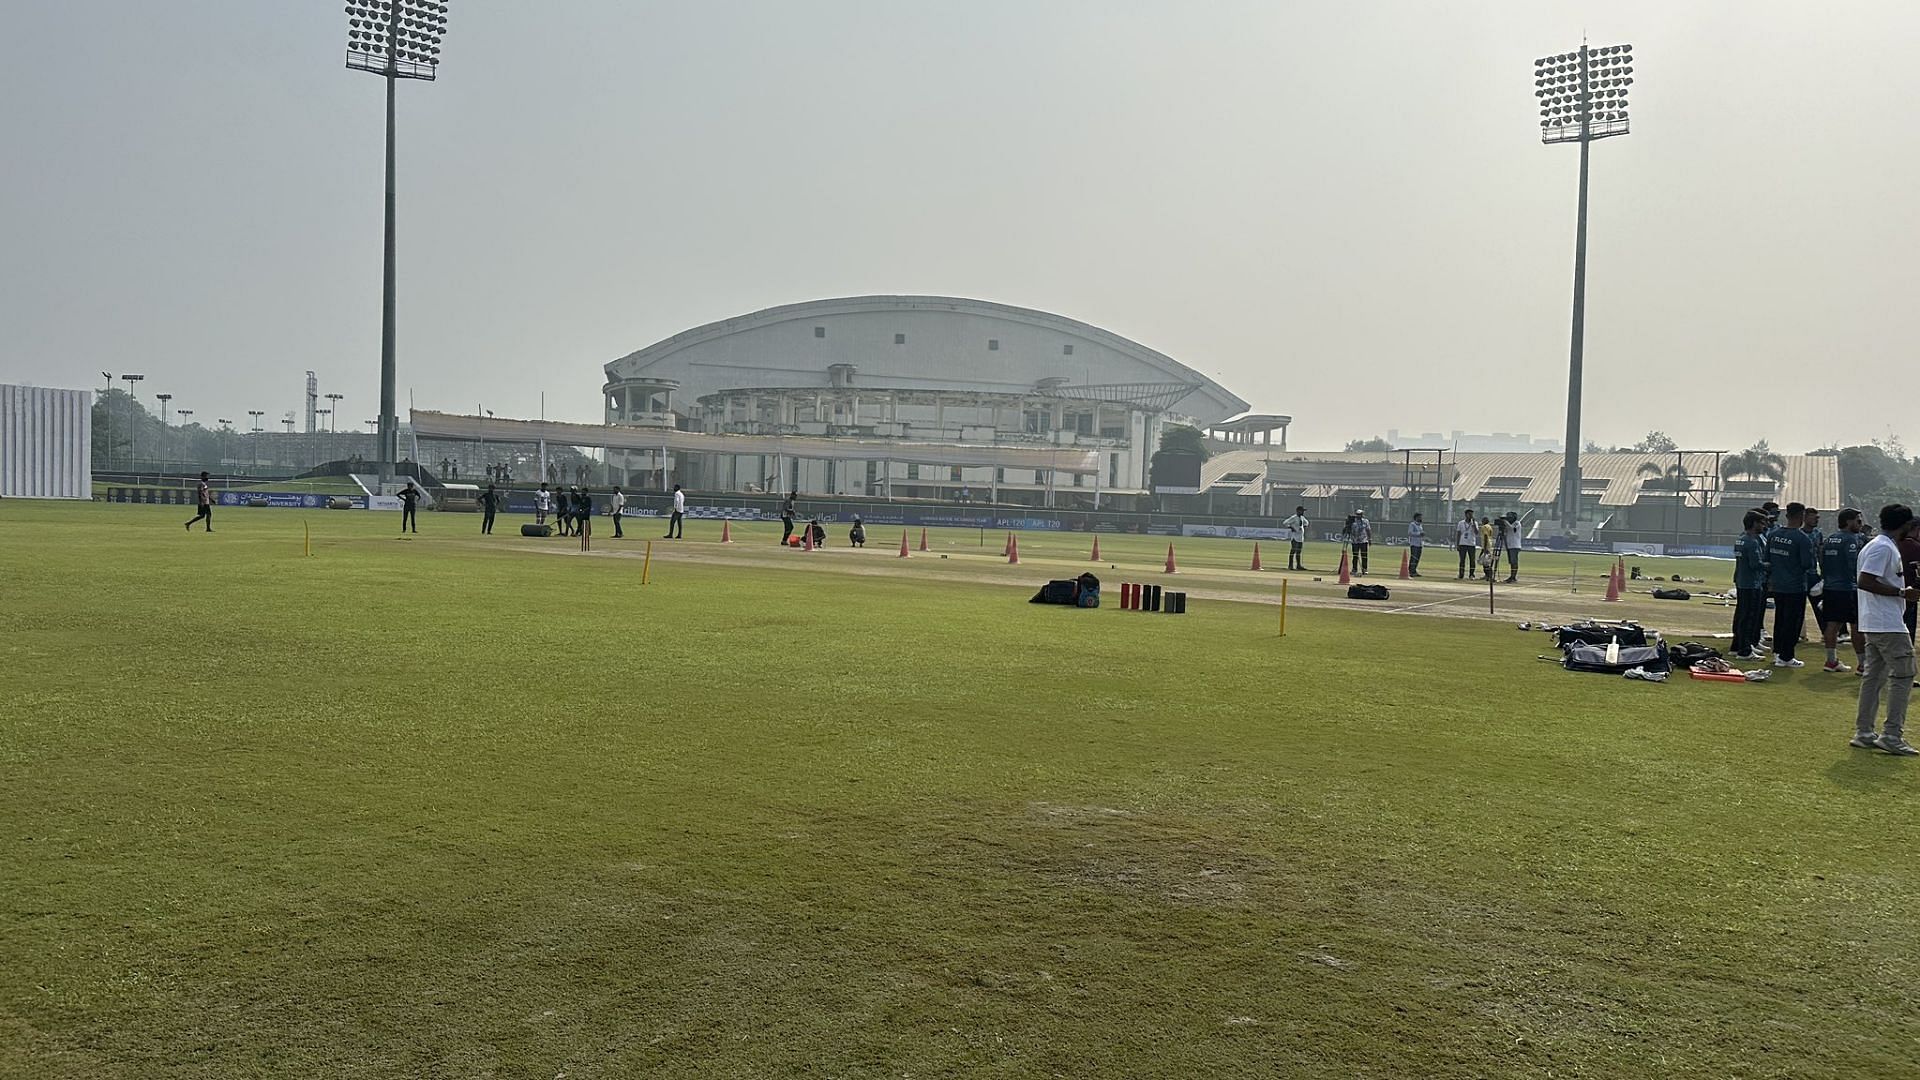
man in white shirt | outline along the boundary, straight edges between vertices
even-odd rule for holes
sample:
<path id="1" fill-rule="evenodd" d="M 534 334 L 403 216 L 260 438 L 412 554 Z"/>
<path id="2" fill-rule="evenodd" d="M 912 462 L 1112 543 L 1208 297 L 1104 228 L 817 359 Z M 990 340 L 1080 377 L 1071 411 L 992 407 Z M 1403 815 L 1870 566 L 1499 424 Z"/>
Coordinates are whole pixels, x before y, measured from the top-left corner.
<path id="1" fill-rule="evenodd" d="M 1303 556 L 1304 546 L 1310 526 L 1304 506 L 1298 506 L 1293 514 L 1282 522 L 1282 527 L 1288 531 L 1290 542 L 1290 550 L 1287 570 L 1305 570 Z"/>
<path id="2" fill-rule="evenodd" d="M 536 515 L 536 525 L 544 525 L 548 514 L 554 510 L 553 494 L 547 484 L 542 482 L 534 496 L 534 500 Z"/>
<path id="3" fill-rule="evenodd" d="M 669 526 L 669 531 L 664 538 L 684 538 L 683 516 L 686 508 L 685 496 L 680 484 L 675 484 L 673 488 L 672 509 Z"/>
<path id="4" fill-rule="evenodd" d="M 609 513 L 612 518 L 615 530 L 614 539 L 623 539 L 622 524 L 622 519 L 626 502 L 626 498 L 620 486 L 614 486 L 609 503 Z"/>
<path id="5" fill-rule="evenodd" d="M 1407 528 L 1407 536 L 1410 552 L 1408 572 L 1410 577 L 1420 577 L 1418 569 L 1423 551 L 1425 538 L 1423 514 L 1416 512 Z"/>
<path id="6" fill-rule="evenodd" d="M 1456 578 L 1465 579 L 1475 576 L 1476 568 L 1474 555 L 1479 545 L 1479 533 L 1471 507 L 1464 511 L 1463 517 L 1456 525 L 1456 547 L 1459 558 L 1459 571 Z"/>
<path id="7" fill-rule="evenodd" d="M 1905 622 L 1906 603 L 1920 598 L 1920 588 L 1908 586 L 1898 544 L 1915 525 L 1913 510 L 1901 504 L 1890 504 L 1880 510 L 1881 532 L 1860 553 L 1858 567 L 1858 629 L 1865 638 L 1864 676 L 1858 704 L 1855 735 L 1849 745 L 1862 748 L 1877 748 L 1900 757 L 1920 754 L 1904 740 L 1905 716 L 1915 674 L 1915 650 Z M 1880 734 L 1874 734 L 1882 690 L 1887 695 L 1887 716 Z"/>

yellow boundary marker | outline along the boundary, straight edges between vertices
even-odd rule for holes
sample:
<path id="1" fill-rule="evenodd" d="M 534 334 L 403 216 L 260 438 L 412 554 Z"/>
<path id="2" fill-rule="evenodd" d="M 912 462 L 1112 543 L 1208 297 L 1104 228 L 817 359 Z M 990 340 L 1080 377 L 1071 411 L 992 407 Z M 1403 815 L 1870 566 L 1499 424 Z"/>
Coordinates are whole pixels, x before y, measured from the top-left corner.
<path id="1" fill-rule="evenodd" d="M 1289 579 L 1283 577 L 1282 582 L 1280 598 L 1279 636 L 1286 637 L 1286 620 L 1288 601 L 1288 591 Z"/>
<path id="2" fill-rule="evenodd" d="M 643 564 L 641 584 L 646 585 L 650 583 L 650 569 L 652 550 L 651 540 L 647 540 L 645 555 L 643 560 Z"/>

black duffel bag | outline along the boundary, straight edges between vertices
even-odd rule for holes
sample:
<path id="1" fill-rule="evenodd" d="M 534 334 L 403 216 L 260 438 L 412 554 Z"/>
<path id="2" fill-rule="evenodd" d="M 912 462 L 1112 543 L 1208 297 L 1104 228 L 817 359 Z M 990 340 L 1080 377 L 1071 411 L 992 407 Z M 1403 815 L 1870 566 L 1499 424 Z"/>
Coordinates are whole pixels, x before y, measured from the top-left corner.
<path id="1" fill-rule="evenodd" d="M 1347 594 L 1349 599 L 1374 600 L 1389 600 L 1390 592 L 1387 586 L 1375 584 L 1362 584 L 1356 583 L 1350 585 Z"/>
<path id="2" fill-rule="evenodd" d="M 1692 641 L 1683 641 L 1669 647 L 1669 660 L 1675 666 L 1691 669 L 1695 664 L 1708 659 L 1722 659 L 1722 653 L 1717 649 Z"/>
<path id="3" fill-rule="evenodd" d="M 1686 589 L 1672 588 L 1656 588 L 1651 591 L 1651 595 L 1654 599 L 1683 601 L 1692 599 L 1690 594 Z"/>
<path id="4" fill-rule="evenodd" d="M 1563 649 L 1570 643 L 1596 644 L 1604 646 L 1616 640 L 1623 646 L 1641 646 L 1647 644 L 1647 637 L 1643 628 L 1636 626 L 1607 627 L 1588 624 L 1584 625 L 1558 627 L 1555 631 L 1555 644 Z"/>
<path id="5" fill-rule="evenodd" d="M 1077 603 L 1079 586 L 1075 580 L 1052 580 L 1043 585 L 1029 602 L 1035 604 L 1051 604 L 1072 606 Z"/>

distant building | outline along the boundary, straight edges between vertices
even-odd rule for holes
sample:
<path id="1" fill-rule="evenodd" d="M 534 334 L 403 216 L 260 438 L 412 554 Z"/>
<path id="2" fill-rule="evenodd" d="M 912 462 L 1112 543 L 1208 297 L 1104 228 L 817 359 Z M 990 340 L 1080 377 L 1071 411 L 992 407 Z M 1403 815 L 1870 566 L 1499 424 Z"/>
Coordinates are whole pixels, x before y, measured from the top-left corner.
<path id="1" fill-rule="evenodd" d="M 17 385 L 0 385 L 0 498 L 81 499 L 91 498 L 91 391 L 46 388 Z"/>
<path id="2" fill-rule="evenodd" d="M 1450 448 L 1465 453 L 1503 453 L 1560 452 L 1565 448 L 1562 440 L 1548 438 L 1536 438 L 1526 433 L 1500 433 L 1480 434 L 1454 430 L 1449 433 L 1427 432 L 1416 435 L 1389 428 L 1386 440 L 1395 448 Z"/>
<path id="3" fill-rule="evenodd" d="M 1562 457 L 1554 453 L 1408 452 L 1272 452 L 1263 447 L 1215 454 L 1202 467 L 1202 509 L 1225 514 L 1278 515 L 1304 504 L 1318 519 L 1338 519 L 1360 507 L 1384 520 L 1405 521 L 1418 509 L 1433 523 L 1437 513 L 1470 507 L 1477 513 L 1518 513 L 1526 523 L 1558 522 Z M 1841 499 L 1837 456 L 1783 455 L 1784 477 L 1780 480 L 1717 473 L 1723 457 L 1696 453 L 1682 456 L 1685 478 L 1677 487 L 1668 471 L 1677 462 L 1674 454 L 1592 453 L 1580 455 L 1582 490 L 1578 532 L 1598 528 L 1731 536 L 1745 511 L 1769 500 L 1834 510 Z"/>
<path id="4" fill-rule="evenodd" d="M 1208 428 L 1246 411 L 1248 404 L 1203 374 L 1160 352 L 1101 328 L 1048 312 L 956 297 L 879 295 L 821 300 L 760 310 L 684 331 L 605 365 L 605 422 L 622 433 L 618 441 L 659 450 L 609 449 L 614 475 L 665 477 L 705 490 L 772 490 L 935 499 L 972 498 L 1051 505 L 1071 504 L 1104 493 L 1144 492 L 1162 428 L 1169 422 Z"/>

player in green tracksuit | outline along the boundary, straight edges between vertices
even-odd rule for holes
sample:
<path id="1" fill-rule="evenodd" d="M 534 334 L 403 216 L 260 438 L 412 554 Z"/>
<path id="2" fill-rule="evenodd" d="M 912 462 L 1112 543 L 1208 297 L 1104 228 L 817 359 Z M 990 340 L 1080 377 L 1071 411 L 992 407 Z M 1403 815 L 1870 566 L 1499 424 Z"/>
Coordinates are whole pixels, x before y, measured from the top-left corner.
<path id="1" fill-rule="evenodd" d="M 1838 531 L 1823 537 L 1820 548 L 1820 571 L 1822 578 L 1822 628 L 1826 659 L 1823 670 L 1836 673 L 1851 670 L 1837 658 L 1837 636 L 1843 627 L 1848 631 L 1856 659 L 1855 670 L 1863 663 L 1865 641 L 1858 627 L 1858 571 L 1859 553 L 1865 542 L 1863 517 L 1857 509 L 1848 508 L 1840 511 L 1837 519 Z"/>

